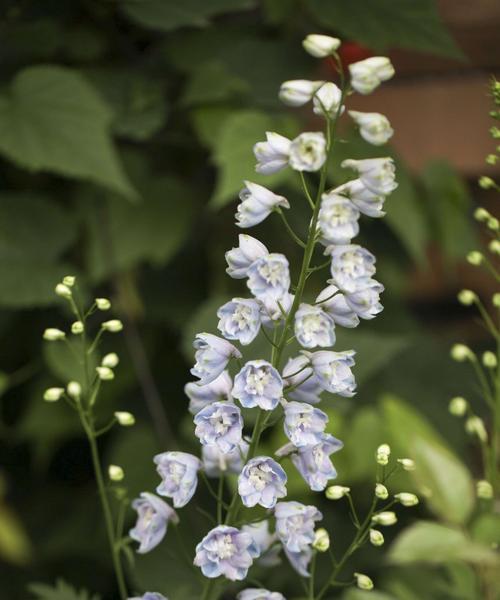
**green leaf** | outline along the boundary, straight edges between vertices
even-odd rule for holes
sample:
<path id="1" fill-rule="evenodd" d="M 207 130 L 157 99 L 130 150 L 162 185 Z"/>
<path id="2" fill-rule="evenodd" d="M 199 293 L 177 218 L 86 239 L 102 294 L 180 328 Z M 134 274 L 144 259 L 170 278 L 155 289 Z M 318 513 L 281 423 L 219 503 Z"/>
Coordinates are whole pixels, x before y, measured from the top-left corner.
<path id="1" fill-rule="evenodd" d="M 307 0 L 307 4 L 311 12 L 321 25 L 333 29 L 336 33 L 372 48 L 381 51 L 393 47 L 398 47 L 424 51 L 451 58 L 463 59 L 464 55 L 448 32 L 438 13 L 435 0 L 378 0 L 374 3 L 363 0 Z"/>
<path id="2" fill-rule="evenodd" d="M 227 68 L 222 62 L 216 61 L 210 61 L 204 63 L 197 69 L 193 73 L 189 81 L 182 98 L 182 103 L 187 106 L 211 102 L 219 102 L 243 95 L 250 90 L 249 84 L 243 79 L 230 73 Z"/>
<path id="3" fill-rule="evenodd" d="M 31 556 L 32 550 L 30 541 L 22 523 L 14 512 L 0 500 L 0 557 L 9 562 L 19 565 L 23 565 L 27 563 Z"/>
<path id="4" fill-rule="evenodd" d="M 477 517 L 472 524 L 471 528 L 471 532 L 473 539 L 494 547 L 500 547 L 500 515 L 491 513 L 492 514 L 484 513 Z"/>
<path id="5" fill-rule="evenodd" d="M 491 550 L 485 546 L 474 542 L 461 530 L 437 523 L 421 521 L 414 524 L 402 532 L 396 539 L 390 549 L 388 558 L 391 563 L 400 565 L 416 562 L 439 564 L 444 562 L 460 560 L 476 564 L 493 565 L 500 563 L 499 557 Z"/>
<path id="6" fill-rule="evenodd" d="M 243 184 L 243 180 L 248 179 L 267 186 L 271 186 L 281 183 L 291 177 L 290 171 L 286 169 L 272 176 L 263 176 L 255 173 L 255 158 L 252 151 L 253 144 L 261 140 L 265 140 L 265 131 L 276 131 L 286 136 L 294 137 L 296 130 L 296 122 L 291 118 L 283 118 L 274 119 L 267 114 L 256 111 L 247 110 L 233 113 L 223 123 L 215 143 L 213 159 L 219 170 L 216 187 L 210 201 L 212 208 L 220 208 L 236 197 Z"/>
<path id="7" fill-rule="evenodd" d="M 171 31 L 184 26 L 195 26 L 202 27 L 209 24 L 209 19 L 217 14 L 242 10 L 250 8 L 255 4 L 255 0 L 184 0 L 180 2 L 174 2 L 162 0 L 125 0 L 122 4 L 122 10 L 132 20 L 143 26 L 164 31 Z"/>
<path id="8" fill-rule="evenodd" d="M 394 596 L 385 593 L 380 591 L 375 590 L 365 591 L 358 589 L 354 587 L 350 587 L 342 596 L 342 600 L 396 600 Z"/>
<path id="9" fill-rule="evenodd" d="M 64 176 L 89 180 L 113 190 L 129 198 L 136 198 L 136 193 L 128 181 L 116 155 L 109 132 L 112 115 L 108 108 L 88 82 L 77 72 L 71 69 L 52 65 L 30 67 L 23 70 L 16 75 L 8 88 L 0 94 L 0 152 L 10 160 L 31 171 L 51 171 Z"/>
<path id="10" fill-rule="evenodd" d="M 34 583 L 29 585 L 29 589 L 37 600 L 100 600 L 99 595 L 91 594 L 85 590 L 78 590 L 65 582 L 65 581 L 59 578 L 54 586 L 52 586 L 40 583 Z"/>

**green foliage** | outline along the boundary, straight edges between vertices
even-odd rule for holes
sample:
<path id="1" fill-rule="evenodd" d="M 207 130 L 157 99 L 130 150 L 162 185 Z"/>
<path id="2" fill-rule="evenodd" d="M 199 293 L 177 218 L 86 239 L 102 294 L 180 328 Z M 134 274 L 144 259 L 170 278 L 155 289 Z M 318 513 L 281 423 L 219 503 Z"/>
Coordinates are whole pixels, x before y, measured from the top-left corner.
<path id="1" fill-rule="evenodd" d="M 0 557 L 6 561 L 20 566 L 24 565 L 31 559 L 32 551 L 31 544 L 23 524 L 17 515 L 0 500 Z"/>
<path id="2" fill-rule="evenodd" d="M 29 589 L 37 600 L 98 600 L 101 598 L 98 595 L 92 594 L 84 590 L 78 590 L 65 582 L 63 579 L 58 579 L 54 587 L 49 585 L 38 583 L 30 584 Z"/>

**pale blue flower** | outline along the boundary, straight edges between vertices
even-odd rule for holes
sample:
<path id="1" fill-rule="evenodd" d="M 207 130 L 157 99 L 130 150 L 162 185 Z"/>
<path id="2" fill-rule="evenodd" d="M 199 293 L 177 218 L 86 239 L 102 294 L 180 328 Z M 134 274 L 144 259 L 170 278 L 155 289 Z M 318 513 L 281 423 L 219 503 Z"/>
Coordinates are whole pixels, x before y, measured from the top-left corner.
<path id="1" fill-rule="evenodd" d="M 287 396 L 293 400 L 315 404 L 320 402 L 320 394 L 324 391 L 312 369 L 308 358 L 302 354 L 296 357 L 289 359 L 283 370 L 283 376 L 284 384 L 288 387 L 293 387 L 292 391 L 287 391 Z"/>
<path id="2" fill-rule="evenodd" d="M 218 329 L 226 339 L 233 340 L 237 340 L 243 345 L 247 345 L 251 343 L 259 333 L 261 322 L 261 306 L 255 299 L 234 298 L 222 306 L 218 309 L 217 314 L 219 318 Z"/>
<path id="3" fill-rule="evenodd" d="M 249 533 L 251 535 L 255 542 L 259 551 L 259 557 L 256 563 L 264 567 L 272 567 L 278 565 L 281 561 L 279 557 L 280 550 L 280 546 L 277 542 L 277 537 L 276 533 L 270 533 L 269 528 L 269 520 L 266 519 L 261 521 L 242 526 L 242 531 Z"/>
<path id="4" fill-rule="evenodd" d="M 343 196 L 332 192 L 322 194 L 321 206 L 318 218 L 319 229 L 321 234 L 321 242 L 326 246 L 333 244 L 349 244 L 352 238 L 358 235 L 359 231 L 359 221 L 360 214 L 358 210 L 350 200 Z"/>
<path id="5" fill-rule="evenodd" d="M 356 207 L 361 213 L 374 218 L 379 218 L 384 216 L 383 206 L 386 198 L 385 194 L 377 193 L 366 187 L 361 179 L 354 179 L 336 188 L 333 192 L 339 194 L 346 196 Z"/>
<path id="6" fill-rule="evenodd" d="M 262 360 L 256 360 L 247 362 L 235 377 L 232 393 L 233 397 L 238 399 L 243 407 L 250 408 L 257 406 L 264 410 L 273 410 L 277 405 L 283 393 L 283 382 L 279 373 L 269 362 Z"/>
<path id="7" fill-rule="evenodd" d="M 359 324 L 359 317 L 349 306 L 343 293 L 334 285 L 330 285 L 320 293 L 316 299 L 316 304 L 322 308 L 333 320 L 337 324 L 344 327 L 353 328 Z"/>
<path id="8" fill-rule="evenodd" d="M 265 301 L 269 299 L 278 300 L 288 293 L 290 285 L 290 281 L 289 264 L 287 258 L 282 254 L 276 253 L 272 253 L 255 261 L 248 269 L 248 279 L 247 284 L 252 294 L 260 300 Z"/>
<path id="9" fill-rule="evenodd" d="M 189 406 L 189 411 L 193 414 L 195 414 L 205 407 L 217 401 L 226 401 L 231 400 L 231 391 L 233 384 L 232 379 L 227 371 L 223 371 L 215 380 L 205 385 L 201 385 L 195 382 L 190 382 L 185 385 L 184 390 L 190 401 Z"/>
<path id="10" fill-rule="evenodd" d="M 295 327 L 294 325 L 295 336 L 300 345 L 305 348 L 326 347 L 330 347 L 334 345 L 336 340 L 335 331 L 335 323 L 332 317 L 319 306 L 301 303 L 295 315 Z"/>
<path id="11" fill-rule="evenodd" d="M 228 265 L 226 271 L 229 276 L 236 279 L 242 279 L 247 277 L 248 268 L 257 260 L 269 254 L 268 250 L 264 244 L 252 236 L 245 234 L 238 235 L 239 242 L 239 246 L 228 251 L 224 254 Z"/>
<path id="12" fill-rule="evenodd" d="M 159 593 L 155 592 L 146 592 L 143 596 L 139 597 L 130 598 L 127 600 L 168 600 L 166 597 Z"/>
<path id="13" fill-rule="evenodd" d="M 375 158 L 359 160 L 348 159 L 343 161 L 340 165 L 344 168 L 350 168 L 356 170 L 363 185 L 373 193 L 379 195 L 387 195 L 397 188 L 397 184 L 395 181 L 395 167 L 393 159 L 388 156 L 383 158 Z"/>
<path id="14" fill-rule="evenodd" d="M 286 496 L 286 487 L 287 477 L 285 471 L 276 461 L 269 457 L 264 456 L 260 456 L 252 459 L 245 465 L 238 479 L 238 491 L 241 497 L 243 504 L 247 507 L 252 507 L 258 504 L 268 509 L 274 507 L 278 499 Z"/>
<path id="15" fill-rule="evenodd" d="M 309 359 L 314 372 L 315 373 L 319 383 L 325 391 L 347 397 L 352 397 L 355 393 L 356 383 L 351 368 L 355 363 L 354 358 L 355 350 L 342 351 L 344 352 L 322 351 L 318 351 L 313 353 L 303 352 Z"/>
<path id="16" fill-rule="evenodd" d="M 167 531 L 169 520 L 174 523 L 178 523 L 178 517 L 174 509 L 162 500 L 153 494 L 146 492 L 142 492 L 139 497 L 132 502 L 132 508 L 137 511 L 137 520 L 135 525 L 129 532 L 129 536 L 134 540 L 140 543 L 137 552 L 142 554 L 148 552 L 157 546 L 163 539 Z"/>
<path id="17" fill-rule="evenodd" d="M 285 433 L 295 447 L 302 447 L 316 444 L 321 441 L 323 433 L 328 422 L 328 416 L 321 410 L 312 406 L 309 403 L 292 401 L 286 404 L 284 410 L 284 429 Z"/>
<path id="18" fill-rule="evenodd" d="M 227 453 L 232 451 L 238 447 L 242 440 L 243 421 L 240 410 L 236 405 L 231 402 L 216 402 L 207 406 L 194 416 L 194 422 L 196 426 L 195 435 L 199 438 L 202 445 L 216 445 L 222 453 Z"/>
<path id="19" fill-rule="evenodd" d="M 222 575 L 231 580 L 241 580 L 246 577 L 248 570 L 259 553 L 256 545 L 250 534 L 241 531 L 234 527 L 219 525 L 210 531 L 197 546 L 194 565 L 200 567 L 204 576 L 210 578 L 215 578 Z"/>
<path id="20" fill-rule="evenodd" d="M 237 596 L 237 600 L 287 600 L 281 593 L 277 592 L 271 592 L 268 590 L 260 588 L 248 588 L 240 592 Z"/>
<path id="21" fill-rule="evenodd" d="M 247 455 L 249 446 L 243 439 L 239 445 L 227 453 L 222 453 L 217 445 L 202 445 L 202 452 L 203 469 L 208 477 L 219 477 L 225 473 L 239 474 L 240 473 Z"/>
<path id="22" fill-rule="evenodd" d="M 323 491 L 327 486 L 329 480 L 336 478 L 337 473 L 329 457 L 333 453 L 338 451 L 343 447 L 343 443 L 339 440 L 329 434 L 323 434 L 321 441 L 311 446 L 299 447 L 297 453 L 291 454 L 291 459 L 296 468 L 313 491 Z"/>
<path id="23" fill-rule="evenodd" d="M 249 181 L 245 181 L 245 186 L 241 191 L 239 195 L 241 202 L 238 206 L 236 216 L 237 225 L 242 228 L 252 227 L 264 221 L 270 213 L 278 207 L 291 208 L 288 201 L 285 197 L 280 196 L 263 186 Z"/>
<path id="24" fill-rule="evenodd" d="M 207 333 L 200 333 L 196 335 L 193 345 L 196 350 L 195 356 L 196 363 L 190 372 L 194 376 L 199 378 L 200 385 L 205 385 L 215 380 L 225 369 L 231 358 L 241 358 L 242 356 L 238 349 L 229 342 L 217 336 Z"/>
<path id="25" fill-rule="evenodd" d="M 345 295 L 345 300 L 348 305 L 360 318 L 368 320 L 373 318 L 383 310 L 383 306 L 380 302 L 380 294 L 384 291 L 384 286 L 375 279 L 365 278 L 358 282 L 358 287 L 356 291 Z"/>
<path id="26" fill-rule="evenodd" d="M 157 466 L 157 471 L 162 479 L 162 483 L 157 488 L 157 493 L 163 496 L 168 497 L 173 499 L 174 507 L 179 508 L 185 506 L 194 494 L 198 483 L 197 472 L 201 467 L 201 461 L 196 457 L 187 453 L 175 451 L 170 451 L 159 454 L 154 457 L 154 461 Z"/>
<path id="27" fill-rule="evenodd" d="M 376 269 L 375 264 L 376 260 L 374 255 L 364 248 L 358 245 L 350 244 L 351 245 L 330 246 L 325 249 L 325 254 L 330 256 L 332 261 L 330 269 L 333 282 L 340 289 L 348 293 L 355 292 L 358 288 L 360 281 L 375 274 Z"/>
<path id="28" fill-rule="evenodd" d="M 274 132 L 266 132 L 266 142 L 259 142 L 254 145 L 253 150 L 255 157 L 257 159 L 256 172 L 263 174 L 273 174 L 285 168 L 288 164 L 290 150 L 291 144 L 291 140 L 281 135 Z"/>

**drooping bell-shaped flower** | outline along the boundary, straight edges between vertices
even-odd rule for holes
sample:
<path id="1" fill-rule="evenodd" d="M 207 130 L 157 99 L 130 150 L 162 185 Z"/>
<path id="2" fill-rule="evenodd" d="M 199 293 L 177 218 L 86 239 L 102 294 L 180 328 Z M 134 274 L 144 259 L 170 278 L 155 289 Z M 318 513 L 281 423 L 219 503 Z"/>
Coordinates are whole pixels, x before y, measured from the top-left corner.
<path id="1" fill-rule="evenodd" d="M 254 360 L 246 363 L 235 377 L 232 395 L 239 400 L 242 406 L 246 408 L 259 407 L 264 410 L 273 410 L 277 405 L 283 394 L 283 381 L 278 371 L 268 362 L 264 360 Z"/>
<path id="2" fill-rule="evenodd" d="M 358 62 L 353 63 L 349 65 L 349 70 L 351 78 L 351 85 L 357 92 L 365 95 L 370 93 L 376 89 L 383 81 L 386 81 L 393 77 L 395 71 L 390 61 L 387 57 L 378 56 L 374 56 Z"/>
<path id="3" fill-rule="evenodd" d="M 277 207 L 290 208 L 288 200 L 284 197 L 280 196 L 263 186 L 249 181 L 245 181 L 245 186 L 240 193 L 239 197 L 241 201 L 237 208 L 236 218 L 237 224 L 240 228 L 246 228 L 255 226 L 265 220 Z"/>
<path id="4" fill-rule="evenodd" d="M 248 345 L 255 339 L 259 332 L 261 323 L 261 306 L 255 299 L 234 298 L 222 306 L 218 309 L 217 314 L 219 318 L 218 329 L 226 339 L 233 340 L 237 340 L 243 345 Z"/>
<path id="5" fill-rule="evenodd" d="M 329 481 L 336 478 L 337 473 L 329 457 L 333 453 L 338 451 L 343 447 L 343 443 L 330 434 L 323 434 L 319 442 L 313 445 L 300 447 L 297 452 L 291 455 L 291 459 L 296 468 L 313 491 L 323 491 L 327 486 Z"/>
<path id="6" fill-rule="evenodd" d="M 238 448 L 242 440 L 243 421 L 240 410 L 236 405 L 231 402 L 216 402 L 207 406 L 195 415 L 194 420 L 196 427 L 195 434 L 199 439 L 201 444 L 209 446 L 216 445 L 222 453 L 228 453 Z"/>
<path id="7" fill-rule="evenodd" d="M 231 358 L 241 358 L 242 356 L 239 350 L 232 344 L 224 339 L 209 333 L 200 333 L 196 335 L 193 345 L 196 350 L 195 356 L 196 362 L 190 373 L 199 379 L 200 385 L 205 385 L 215 380 L 225 369 Z"/>
<path id="8" fill-rule="evenodd" d="M 264 244 L 252 236 L 245 234 L 238 234 L 239 246 L 228 251 L 224 254 L 228 265 L 226 272 L 229 276 L 235 279 L 242 279 L 247 277 L 249 267 L 257 260 L 269 254 L 268 250 Z"/>
<path id="9" fill-rule="evenodd" d="M 129 536 L 140 544 L 137 552 L 143 554 L 148 552 L 157 546 L 163 539 L 167 531 L 168 523 L 171 521 L 176 524 L 179 520 L 175 510 L 162 500 L 153 494 L 144 491 L 140 496 L 132 502 L 132 507 L 137 513 L 137 519 L 135 525 L 129 532 Z"/>
<path id="10" fill-rule="evenodd" d="M 243 468 L 238 479 L 238 492 L 244 505 L 248 507 L 259 505 L 269 509 L 274 507 L 278 499 L 285 497 L 287 492 L 286 487 L 287 477 L 285 471 L 276 461 L 269 457 L 263 456 L 252 458 Z"/>
<path id="11" fill-rule="evenodd" d="M 153 460 L 157 467 L 157 472 L 163 480 L 156 490 L 159 495 L 172 498 L 174 507 L 180 508 L 186 505 L 195 493 L 198 481 L 197 473 L 202 465 L 200 460 L 196 457 L 188 453 L 176 451 L 169 451 L 156 455 Z"/>
<path id="12" fill-rule="evenodd" d="M 288 166 L 289 155 L 291 144 L 291 140 L 275 132 L 266 132 L 266 142 L 259 142 L 254 145 L 253 151 L 257 161 L 256 172 L 267 175 L 275 173 Z"/>

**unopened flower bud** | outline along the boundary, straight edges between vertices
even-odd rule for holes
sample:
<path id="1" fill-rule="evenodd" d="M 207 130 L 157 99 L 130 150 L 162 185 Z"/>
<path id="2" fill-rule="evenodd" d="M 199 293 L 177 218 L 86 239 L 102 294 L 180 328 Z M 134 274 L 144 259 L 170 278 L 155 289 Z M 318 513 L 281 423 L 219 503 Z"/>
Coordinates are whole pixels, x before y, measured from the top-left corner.
<path id="1" fill-rule="evenodd" d="M 498 231 L 500 224 L 499 220 L 496 218 L 492 217 L 487 220 L 487 226 L 490 230 L 494 231 Z"/>
<path id="2" fill-rule="evenodd" d="M 314 533 L 313 548 L 320 552 L 325 552 L 329 549 L 330 545 L 330 540 L 328 532 L 323 528 L 318 528 Z"/>
<path id="3" fill-rule="evenodd" d="M 103 357 L 101 364 L 103 367 L 114 368 L 119 364 L 119 358 L 117 354 L 115 353 L 110 353 L 106 355 Z"/>
<path id="4" fill-rule="evenodd" d="M 407 507 L 411 507 L 416 505 L 420 502 L 418 498 L 415 494 L 402 492 L 402 493 L 395 494 L 395 496 L 394 496 L 403 506 Z"/>
<path id="5" fill-rule="evenodd" d="M 495 239 L 493 241 L 492 239 L 488 245 L 488 248 L 492 254 L 500 255 L 500 241 Z"/>
<path id="6" fill-rule="evenodd" d="M 471 360 L 474 358 L 474 354 L 472 352 L 469 347 L 463 344 L 455 344 L 451 350 L 451 358 L 458 362 L 463 362 L 467 360 Z"/>
<path id="7" fill-rule="evenodd" d="M 449 412 L 454 416 L 461 417 L 465 415 L 467 408 L 468 404 L 465 398 L 457 396 L 451 399 L 449 405 Z"/>
<path id="8" fill-rule="evenodd" d="M 492 303 L 495 307 L 500 308 L 500 293 L 495 293 L 492 297 Z"/>
<path id="9" fill-rule="evenodd" d="M 55 293 L 59 296 L 67 299 L 72 297 L 72 292 L 70 288 L 70 287 L 62 283 L 60 283 L 56 285 L 55 289 Z"/>
<path id="10" fill-rule="evenodd" d="M 387 444 L 382 444 L 377 448 L 376 455 L 376 459 L 377 463 L 384 466 L 388 464 L 391 451 L 390 446 Z"/>
<path id="11" fill-rule="evenodd" d="M 375 546 L 380 546 L 384 544 L 384 537 L 382 533 L 378 530 L 374 529 L 370 529 L 369 535 L 370 543 Z"/>
<path id="12" fill-rule="evenodd" d="M 328 499 L 332 500 L 336 500 L 340 499 L 350 492 L 350 488 L 345 486 L 335 485 L 329 486 L 326 490 L 325 495 Z"/>
<path id="13" fill-rule="evenodd" d="M 102 311 L 106 311 L 110 309 L 111 307 L 111 303 L 109 299 L 105 298 L 95 298 L 95 303 L 98 309 Z"/>
<path id="14" fill-rule="evenodd" d="M 483 421 L 480 417 L 476 416 L 471 416 L 466 420 L 465 425 L 465 429 L 468 434 L 477 436 L 480 441 L 486 443 L 488 439 L 488 435 Z"/>
<path id="15" fill-rule="evenodd" d="M 74 335 L 78 335 L 84 332 L 84 325 L 82 321 L 76 321 L 72 323 L 71 327 L 71 331 Z"/>
<path id="16" fill-rule="evenodd" d="M 364 590 L 368 591 L 373 589 L 374 587 L 373 581 L 367 575 L 359 573 L 354 573 L 354 576 L 356 580 L 356 584 L 358 588 Z"/>
<path id="17" fill-rule="evenodd" d="M 394 525 L 397 521 L 397 517 L 394 511 L 384 511 L 377 514 L 372 517 L 372 522 L 384 526 L 389 526 Z"/>
<path id="18" fill-rule="evenodd" d="M 53 402 L 57 401 L 61 398 L 64 393 L 64 389 L 55 387 L 53 388 L 49 388 L 44 392 L 43 399 L 48 402 Z"/>
<path id="19" fill-rule="evenodd" d="M 485 162 L 490 165 L 495 165 L 498 159 L 498 157 L 494 154 L 490 154 L 486 156 Z"/>
<path id="20" fill-rule="evenodd" d="M 493 487 L 487 480 L 481 480 L 476 483 L 476 493 L 478 498 L 482 499 L 489 500 L 493 498 Z"/>
<path id="21" fill-rule="evenodd" d="M 477 296 L 472 290 L 464 289 L 459 292 L 458 297 L 459 302 L 464 305 L 468 306 L 473 304 L 477 299 Z"/>
<path id="22" fill-rule="evenodd" d="M 67 275 L 69 276 L 65 276 L 62 281 L 63 284 L 69 287 L 73 287 L 76 281 L 76 277 L 75 276 L 71 276 Z"/>
<path id="23" fill-rule="evenodd" d="M 119 466 L 115 465 L 110 465 L 108 468 L 108 474 L 111 481 L 116 481 L 114 482 L 122 481 L 124 478 L 124 473 L 123 469 Z"/>
<path id="24" fill-rule="evenodd" d="M 337 38 L 329 36 L 317 34 L 309 34 L 302 42 L 303 47 L 307 53 L 316 58 L 322 58 L 331 55 L 339 48 L 341 41 Z"/>
<path id="25" fill-rule="evenodd" d="M 131 426 L 135 424 L 135 417 L 129 412 L 122 411 L 118 411 L 114 413 L 114 415 L 119 425 L 127 427 L 127 426 Z"/>
<path id="26" fill-rule="evenodd" d="M 478 266 L 483 263 L 484 258 L 483 254 L 481 252 L 477 251 L 472 251 L 467 254 L 466 259 L 468 263 L 474 266 Z"/>
<path id="27" fill-rule="evenodd" d="M 119 332 L 123 329 L 123 325 L 121 321 L 117 319 L 113 319 L 102 323 L 101 325 L 102 329 L 113 333 L 118 332 Z"/>
<path id="28" fill-rule="evenodd" d="M 96 367 L 96 370 L 100 379 L 104 381 L 110 380 L 114 379 L 114 373 L 111 368 L 105 367 Z"/>
<path id="29" fill-rule="evenodd" d="M 478 207 L 474 212 L 474 217 L 477 221 L 481 222 L 485 222 L 487 219 L 491 217 L 490 213 L 484 208 L 482 207 Z"/>
<path id="30" fill-rule="evenodd" d="M 82 390 L 81 386 L 78 382 L 74 381 L 70 381 L 67 386 L 67 392 L 69 396 L 75 399 L 76 399 L 80 398 Z"/>
<path id="31" fill-rule="evenodd" d="M 65 332 L 55 328 L 47 328 L 44 332 L 43 337 L 45 340 L 50 341 L 58 341 L 64 339 L 66 335 Z"/>
<path id="32" fill-rule="evenodd" d="M 375 487 L 375 496 L 380 499 L 384 500 L 388 498 L 389 494 L 388 490 L 387 490 L 386 486 L 380 483 L 377 483 Z"/>
<path id="33" fill-rule="evenodd" d="M 416 467 L 414 460 L 407 458 L 400 458 L 402 459 L 397 459 L 397 462 L 402 466 L 405 471 L 414 471 Z"/>
<path id="34" fill-rule="evenodd" d="M 496 355 L 492 352 L 491 351 L 487 351 L 483 353 L 482 358 L 482 362 L 485 367 L 493 369 L 497 367 L 497 359 Z"/>
<path id="35" fill-rule="evenodd" d="M 479 178 L 478 183 L 481 188 L 486 189 L 491 189 L 495 184 L 495 183 L 492 178 L 485 176 L 483 176 Z"/>

